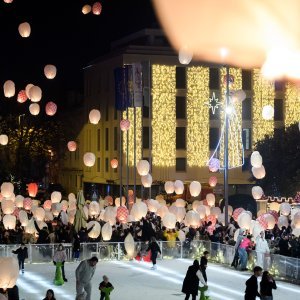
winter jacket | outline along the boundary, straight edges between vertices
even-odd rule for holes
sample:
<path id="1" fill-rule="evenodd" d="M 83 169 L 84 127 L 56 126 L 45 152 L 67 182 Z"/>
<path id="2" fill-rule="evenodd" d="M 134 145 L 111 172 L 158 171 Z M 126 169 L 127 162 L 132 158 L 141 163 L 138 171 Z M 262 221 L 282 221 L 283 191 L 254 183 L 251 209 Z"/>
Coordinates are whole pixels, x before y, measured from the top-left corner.
<path id="1" fill-rule="evenodd" d="M 81 283 L 86 284 L 90 282 L 95 272 L 96 268 L 96 266 L 90 266 L 89 261 L 90 260 L 83 260 L 78 266 L 76 270 L 76 281 L 80 281 Z"/>

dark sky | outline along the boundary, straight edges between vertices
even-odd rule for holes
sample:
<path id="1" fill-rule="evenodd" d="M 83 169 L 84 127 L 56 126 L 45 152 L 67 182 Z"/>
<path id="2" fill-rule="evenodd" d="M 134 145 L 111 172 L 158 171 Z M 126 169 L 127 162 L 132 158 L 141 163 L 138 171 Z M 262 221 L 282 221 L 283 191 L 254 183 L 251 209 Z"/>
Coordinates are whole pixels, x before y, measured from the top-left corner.
<path id="1" fill-rule="evenodd" d="M 82 14 L 81 9 L 84 4 L 92 4 L 96 1 L 84 0 L 14 0 L 12 4 L 7 4 L 0 0 L 0 38 L 1 42 L 0 69 L 1 89 L 5 80 L 10 79 L 16 83 L 16 93 L 25 87 L 28 82 L 38 85 L 43 89 L 43 96 L 59 103 L 67 90 L 82 90 L 83 86 L 82 68 L 89 62 L 109 50 L 110 42 L 127 34 L 144 28 L 153 26 L 156 22 L 154 11 L 150 0 L 106 0 L 100 1 L 103 8 L 100 16 L 96 16 L 91 13 L 87 15 Z M 46 64 L 55 64 L 58 69 L 57 77 L 53 80 L 48 80 L 44 77 L 43 69 Z M 20 37 L 18 30 L 19 24 L 26 21 L 31 24 L 31 36 L 25 39 Z M 17 104 L 16 97 L 12 100 L 5 99 L 1 90 L 0 102 L 0 115 L 3 109 L 13 109 L 13 103 Z"/>

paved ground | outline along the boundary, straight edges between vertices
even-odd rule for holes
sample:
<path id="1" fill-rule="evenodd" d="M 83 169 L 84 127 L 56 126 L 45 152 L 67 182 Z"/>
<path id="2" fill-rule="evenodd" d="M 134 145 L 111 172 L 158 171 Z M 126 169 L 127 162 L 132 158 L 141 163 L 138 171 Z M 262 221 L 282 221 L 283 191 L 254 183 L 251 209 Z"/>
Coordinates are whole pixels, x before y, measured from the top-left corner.
<path id="1" fill-rule="evenodd" d="M 100 299 L 98 287 L 103 275 L 108 275 L 116 290 L 111 295 L 111 300 L 167 300 L 184 299 L 184 295 L 180 292 L 183 279 L 187 269 L 191 262 L 190 260 L 165 260 L 163 261 L 158 261 L 158 269 L 155 271 L 150 270 L 151 264 L 142 262 L 102 262 L 98 263 L 96 272 L 93 281 L 93 295 L 92 300 Z M 68 281 L 63 287 L 57 287 L 53 285 L 53 279 L 55 270 L 53 265 L 47 264 L 34 264 L 25 266 L 26 271 L 24 275 L 20 275 L 17 284 L 20 290 L 20 299 L 31 300 L 42 300 L 47 289 L 52 288 L 55 292 L 57 300 L 75 300 L 75 280 L 74 273 L 78 263 L 66 264 L 66 272 Z M 230 270 L 217 265 L 209 264 L 208 272 L 208 279 L 211 292 L 211 298 L 214 300 L 239 300 L 243 299 L 244 283 L 249 275 L 234 270 Z M 274 294 L 274 300 L 288 299 L 289 300 L 300 300 L 300 287 L 295 285 L 279 282 L 278 289 Z"/>

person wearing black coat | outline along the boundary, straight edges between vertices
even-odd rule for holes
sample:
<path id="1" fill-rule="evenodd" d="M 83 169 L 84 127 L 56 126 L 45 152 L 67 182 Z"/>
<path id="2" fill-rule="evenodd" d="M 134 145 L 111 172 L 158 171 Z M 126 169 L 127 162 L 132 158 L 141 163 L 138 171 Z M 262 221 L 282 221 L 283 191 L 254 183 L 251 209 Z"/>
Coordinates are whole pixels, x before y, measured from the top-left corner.
<path id="1" fill-rule="evenodd" d="M 264 271 L 262 277 L 262 279 L 260 283 L 260 289 L 261 299 L 264 300 L 273 300 L 273 296 L 272 291 L 273 289 L 277 289 L 276 283 L 272 276 L 270 275 L 268 271 Z"/>
<path id="2" fill-rule="evenodd" d="M 34 221 L 35 227 L 38 232 L 38 235 L 37 244 L 48 244 L 49 242 L 49 237 L 48 239 L 49 234 L 48 229 L 46 226 L 41 229 L 39 227 L 36 221 Z"/>
<path id="3" fill-rule="evenodd" d="M 254 273 L 246 282 L 245 298 L 243 299 L 248 300 L 255 300 L 257 296 L 258 297 L 261 298 L 261 296 L 259 292 L 258 291 L 258 285 L 257 278 L 261 275 L 262 271 L 262 268 L 258 266 L 256 266 L 255 268 L 254 266 L 253 273 Z"/>
<path id="4" fill-rule="evenodd" d="M 27 260 L 28 256 L 28 250 L 24 243 L 22 243 L 20 247 L 18 249 L 11 251 L 15 254 L 17 254 L 18 261 L 19 265 L 19 270 L 22 270 L 22 273 L 24 273 L 24 263 L 26 258 Z"/>
<path id="5" fill-rule="evenodd" d="M 202 256 L 200 262 L 200 269 L 202 273 L 203 277 L 205 281 L 206 283 L 207 281 L 207 277 L 206 270 L 208 262 L 208 258 L 209 252 L 207 251 L 205 251 Z"/>
<path id="6" fill-rule="evenodd" d="M 151 260 L 153 265 L 151 269 L 155 270 L 157 268 L 156 264 L 156 260 L 159 252 L 161 255 L 161 251 L 159 246 L 157 242 L 156 241 L 155 237 L 152 237 L 149 245 L 147 251 L 150 251 L 151 249 Z"/>
<path id="7" fill-rule="evenodd" d="M 0 289 L 0 294 L 4 295 L 9 300 L 19 300 L 19 290 L 17 285 L 13 286 L 12 288 L 8 288 L 7 290 Z"/>

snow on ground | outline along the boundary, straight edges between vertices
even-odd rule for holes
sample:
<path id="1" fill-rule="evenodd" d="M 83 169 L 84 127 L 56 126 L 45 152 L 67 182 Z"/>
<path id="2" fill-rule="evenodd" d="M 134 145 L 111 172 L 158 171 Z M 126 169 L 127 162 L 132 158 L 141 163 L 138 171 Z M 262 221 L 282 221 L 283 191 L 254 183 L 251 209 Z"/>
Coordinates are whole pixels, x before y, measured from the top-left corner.
<path id="1" fill-rule="evenodd" d="M 93 283 L 92 300 L 100 299 L 98 287 L 103 275 L 107 275 L 115 288 L 111 295 L 111 300 L 167 300 L 184 299 L 184 295 L 181 292 L 181 287 L 187 268 L 193 262 L 190 260 L 164 260 L 158 262 L 158 269 L 154 271 L 150 270 L 151 264 L 149 263 L 132 261 L 100 261 L 97 266 L 97 269 L 92 282 Z M 57 300 L 75 300 L 75 269 L 79 263 L 68 263 L 65 267 L 68 280 L 63 286 L 59 287 L 54 286 L 53 281 L 55 271 L 55 267 L 50 264 L 27 264 L 25 267 L 25 274 L 20 275 L 17 284 L 20 291 L 20 299 L 29 300 L 41 300 L 45 296 L 46 290 L 50 288 L 54 290 Z M 207 272 L 211 296 L 212 300 L 238 300 L 243 299 L 246 279 L 250 276 L 250 273 L 243 273 L 210 263 Z M 283 299 L 296 300 L 300 299 L 300 286 L 278 282 L 278 289 L 274 293 L 274 300 L 279 300 Z"/>

